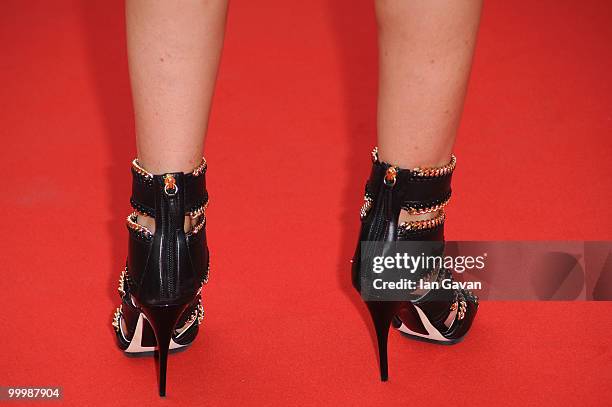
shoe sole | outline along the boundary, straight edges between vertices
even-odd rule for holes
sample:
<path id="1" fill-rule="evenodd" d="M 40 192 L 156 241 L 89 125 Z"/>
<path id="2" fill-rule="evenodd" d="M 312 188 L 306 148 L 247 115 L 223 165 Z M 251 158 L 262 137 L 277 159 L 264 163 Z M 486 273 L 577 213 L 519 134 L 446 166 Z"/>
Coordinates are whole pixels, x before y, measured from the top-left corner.
<path id="1" fill-rule="evenodd" d="M 455 339 L 450 339 L 441 334 L 433 325 L 429 320 L 424 312 L 416 305 L 412 304 L 417 312 L 423 326 L 427 332 L 427 334 L 416 332 L 412 330 L 397 317 L 395 317 L 393 323 L 394 327 L 404 335 L 412 339 L 424 342 L 445 345 L 453 345 L 462 341 L 464 337 L 462 337 Z"/>
<path id="2" fill-rule="evenodd" d="M 145 338 L 144 328 L 146 323 L 149 324 L 148 320 L 144 314 L 140 313 L 133 337 L 129 340 L 125 337 L 120 319 L 118 335 L 121 335 L 124 341 L 129 343 L 126 349 L 122 350 L 128 355 L 133 356 L 142 356 L 153 355 L 157 348 L 157 346 L 146 346 L 142 343 L 150 343 L 155 342 L 154 336 Z M 179 335 L 171 339 L 169 348 L 170 352 L 174 353 L 187 347 L 192 343 L 182 344 L 177 343 L 174 339 L 180 337 L 192 328 L 196 321 L 194 321 L 183 329 L 183 330 Z"/>

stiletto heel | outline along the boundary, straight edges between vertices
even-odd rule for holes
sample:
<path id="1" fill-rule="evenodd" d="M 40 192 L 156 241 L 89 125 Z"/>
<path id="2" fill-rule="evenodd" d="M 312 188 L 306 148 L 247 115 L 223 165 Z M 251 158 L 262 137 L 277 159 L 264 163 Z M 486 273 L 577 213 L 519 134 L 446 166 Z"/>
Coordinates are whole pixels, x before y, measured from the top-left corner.
<path id="1" fill-rule="evenodd" d="M 405 169 L 379 161 L 377 147 L 372 153 L 373 164 L 369 179 L 366 184 L 364 202 L 360 212 L 361 222 L 360 236 L 352 263 L 352 285 L 363 295 L 376 329 L 379 355 L 381 380 L 386 381 L 388 377 L 387 342 L 390 325 L 413 338 L 442 344 L 453 344 L 459 342 L 470 328 L 478 307 L 478 298 L 467 290 L 455 290 L 436 288 L 414 292 L 406 291 L 406 297 L 385 301 L 378 295 L 373 298 L 368 295 L 371 288 L 362 289 L 361 284 L 370 284 L 367 269 L 361 270 L 363 260 L 366 265 L 375 253 L 362 253 L 361 242 L 384 242 L 388 243 L 400 241 L 429 242 L 443 242 L 425 246 L 428 255 L 439 255 L 444 252 L 444 226 L 445 216 L 444 207 L 448 204 L 451 194 L 451 179 L 456 163 L 455 155 L 451 156 L 449 163 L 441 167 Z M 451 272 L 443 267 L 429 270 L 422 269 L 412 278 L 435 282 L 440 288 L 442 281 L 453 278 Z M 432 218 L 399 223 L 399 218 L 402 210 L 411 215 L 431 214 Z"/>
<path id="2" fill-rule="evenodd" d="M 140 307 L 150 324 L 153 330 L 155 336 L 158 349 L 159 361 L 159 396 L 166 396 L 166 378 L 168 353 L 174 328 L 179 318 L 187 306 L 187 304 L 183 305 L 173 305 L 148 307 L 144 306 Z"/>
<path id="3" fill-rule="evenodd" d="M 152 353 L 157 349 L 159 357 L 159 395 L 165 396 L 168 355 L 171 350 L 190 345 L 195 339 L 204 315 L 201 293 L 204 284 L 208 283 L 209 269 L 209 255 L 206 238 L 206 219 L 205 212 L 208 202 L 205 179 L 206 162 L 203 158 L 201 164 L 190 173 L 171 173 L 156 175 L 150 173 L 140 166 L 137 160 L 132 161 L 133 182 L 131 202 L 134 212 L 127 217 L 129 237 L 128 260 L 119 282 L 119 291 L 122 301 L 114 316 L 113 323 L 117 336 L 119 346 L 125 353 Z M 137 221 L 143 215 L 155 219 L 155 233 Z M 185 217 L 189 217 L 193 226 L 190 230 L 185 231 Z"/>
<path id="4" fill-rule="evenodd" d="M 393 302 L 373 301 L 367 301 L 366 304 L 370 313 L 375 328 L 377 339 L 377 343 L 379 355 L 379 364 L 381 381 L 388 381 L 388 354 L 387 350 L 388 346 L 388 335 L 391 323 L 397 309 L 397 303 Z"/>

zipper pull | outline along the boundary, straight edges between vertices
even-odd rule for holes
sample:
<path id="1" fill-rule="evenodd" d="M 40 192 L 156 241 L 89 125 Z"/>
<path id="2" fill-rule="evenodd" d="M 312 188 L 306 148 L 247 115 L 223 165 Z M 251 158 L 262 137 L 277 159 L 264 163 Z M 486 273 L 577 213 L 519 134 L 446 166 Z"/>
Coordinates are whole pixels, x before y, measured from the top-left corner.
<path id="1" fill-rule="evenodd" d="M 169 174 L 168 174 L 164 176 L 164 192 L 169 196 L 175 196 L 178 192 L 178 187 L 176 184 L 176 180 L 173 175 Z"/>
<path id="2" fill-rule="evenodd" d="M 392 188 L 395 185 L 397 176 L 397 169 L 396 167 L 390 166 L 386 171 L 385 178 L 384 176 L 384 181 L 385 185 Z"/>

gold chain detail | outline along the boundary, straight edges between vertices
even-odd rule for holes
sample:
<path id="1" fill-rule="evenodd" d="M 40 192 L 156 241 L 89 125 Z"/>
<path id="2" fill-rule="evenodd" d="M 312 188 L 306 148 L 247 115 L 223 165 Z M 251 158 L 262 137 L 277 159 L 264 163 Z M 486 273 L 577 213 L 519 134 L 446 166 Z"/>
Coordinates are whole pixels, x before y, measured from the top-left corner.
<path id="1" fill-rule="evenodd" d="M 206 217 L 207 216 L 203 215 L 201 220 L 195 225 L 191 231 L 189 231 L 188 235 L 195 235 L 200 232 L 200 231 L 206 224 Z"/>
<path id="2" fill-rule="evenodd" d="M 115 332 L 119 332 L 120 328 L 120 318 L 122 314 L 122 305 L 115 310 L 112 323 L 113 328 L 117 331 Z"/>
<path id="3" fill-rule="evenodd" d="M 466 301 L 462 300 L 459 303 L 459 309 L 457 315 L 458 320 L 462 320 L 465 316 L 465 314 L 467 310 L 467 305 Z"/>
<path id="4" fill-rule="evenodd" d="M 187 320 L 184 325 L 185 326 L 191 325 L 197 318 L 197 310 L 198 309 L 194 310 Z"/>
<path id="5" fill-rule="evenodd" d="M 363 219 L 367 216 L 367 214 L 371 208 L 373 203 L 373 199 L 367 195 L 365 195 L 364 198 L 364 202 L 360 210 L 360 218 Z"/>
<path id="6" fill-rule="evenodd" d="M 189 216 L 192 218 L 195 218 L 205 213 L 209 203 L 207 200 L 203 205 L 193 211 L 189 212 Z"/>
<path id="7" fill-rule="evenodd" d="M 398 228 L 408 231 L 418 230 L 429 229 L 436 227 L 444 222 L 446 214 L 442 208 L 437 215 L 437 216 L 431 219 L 411 221 L 407 222 L 402 222 Z"/>
<path id="8" fill-rule="evenodd" d="M 196 307 L 186 322 L 185 325 L 189 325 L 191 324 L 197 320 L 199 326 L 202 322 L 204 317 L 204 308 L 202 304 L 202 300 L 201 295 L 198 299 L 198 303 Z"/>
<path id="9" fill-rule="evenodd" d="M 192 172 L 193 177 L 194 176 L 198 176 L 203 172 L 204 172 L 207 167 L 207 163 L 204 157 L 202 157 L 202 160 L 199 166 L 195 168 Z"/>
<path id="10" fill-rule="evenodd" d="M 127 267 L 126 265 L 123 271 L 122 271 L 119 279 L 119 283 L 118 290 L 120 294 L 121 297 L 125 296 L 125 282 L 127 275 Z"/>
<path id="11" fill-rule="evenodd" d="M 140 175 L 144 177 L 149 179 L 153 178 L 153 174 L 152 174 L 147 171 L 142 167 L 140 165 L 137 158 L 135 158 L 132 162 L 132 168 Z"/>
<path id="12" fill-rule="evenodd" d="M 132 166 L 135 171 L 142 176 L 146 178 L 153 178 L 153 174 L 149 172 L 140 165 L 136 157 L 132 162 Z M 201 162 L 195 169 L 193 169 L 191 173 L 193 176 L 197 176 L 204 172 L 207 167 L 207 162 L 203 156 Z"/>
<path id="13" fill-rule="evenodd" d="M 423 177 L 440 177 L 446 175 L 450 173 L 455 169 L 457 160 L 455 155 L 451 153 L 451 159 L 449 163 L 441 167 L 423 168 L 415 168 L 412 170 L 416 176 Z"/>
<path id="14" fill-rule="evenodd" d="M 144 226 L 137 223 L 136 221 L 138 216 L 138 213 L 139 212 L 135 211 L 128 215 L 126 220 L 127 222 L 127 226 L 134 231 L 143 233 L 149 236 L 153 236 L 153 235 L 149 229 Z"/>
<path id="15" fill-rule="evenodd" d="M 127 226 L 134 231 L 143 233 L 149 236 L 153 236 L 153 233 L 146 227 L 137 223 L 137 216 L 144 216 L 137 211 L 133 211 L 130 215 L 129 214 L 126 220 L 127 222 Z M 206 218 L 203 212 L 200 216 L 203 218 L 196 224 L 192 230 L 187 233 L 190 235 L 194 235 L 200 232 L 201 229 L 205 226 L 206 222 Z"/>
<path id="16" fill-rule="evenodd" d="M 198 301 L 197 310 L 197 316 L 198 324 L 201 324 L 203 320 L 204 316 L 204 308 L 203 308 L 201 296 L 200 296 Z"/>
<path id="17" fill-rule="evenodd" d="M 422 177 L 440 177 L 448 174 L 454 171 L 456 164 L 457 160 L 455 155 L 451 153 L 451 158 L 449 163 L 441 167 L 421 168 L 418 167 L 411 170 L 415 176 Z M 371 153 L 372 159 L 374 163 L 379 161 L 378 151 L 378 147 L 374 147 Z"/>
<path id="18" fill-rule="evenodd" d="M 209 279 L 210 275 L 210 261 L 207 267 L 206 278 L 203 280 L 202 285 L 208 284 Z"/>
<path id="19" fill-rule="evenodd" d="M 437 205 L 432 206 L 423 208 L 418 208 L 408 207 L 407 209 L 409 214 L 413 215 L 417 215 L 430 213 L 438 211 L 446 207 L 448 204 L 450 200 L 450 195 L 445 201 Z"/>

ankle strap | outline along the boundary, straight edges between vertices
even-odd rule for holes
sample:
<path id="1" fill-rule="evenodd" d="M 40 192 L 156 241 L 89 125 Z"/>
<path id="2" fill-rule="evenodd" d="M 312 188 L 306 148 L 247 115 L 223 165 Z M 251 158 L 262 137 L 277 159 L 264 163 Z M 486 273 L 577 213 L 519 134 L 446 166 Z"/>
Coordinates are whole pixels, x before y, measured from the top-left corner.
<path id="1" fill-rule="evenodd" d="M 208 203 L 208 194 L 206 188 L 205 174 L 207 167 L 206 161 L 203 157 L 201 164 L 189 173 L 170 173 L 158 175 L 152 174 L 139 165 L 137 158 L 133 160 L 131 169 L 133 178 L 132 195 L 130 199 L 131 206 L 137 211 L 151 217 L 155 217 L 156 199 L 156 194 L 165 193 L 181 194 L 184 205 L 186 215 L 196 216 L 202 213 L 205 209 Z"/>
<path id="2" fill-rule="evenodd" d="M 448 204 L 452 193 L 451 186 L 452 175 L 456 165 L 456 157 L 452 154 L 449 163 L 441 167 L 405 169 L 380 161 L 378 157 L 378 150 L 376 146 L 372 152 L 373 166 L 370 178 L 366 186 L 366 197 L 373 199 L 383 184 L 393 189 L 394 193 L 401 204 L 401 208 L 413 214 L 428 213 L 438 211 Z"/>

